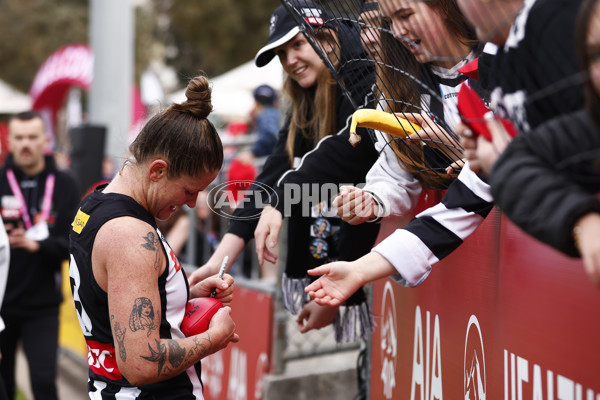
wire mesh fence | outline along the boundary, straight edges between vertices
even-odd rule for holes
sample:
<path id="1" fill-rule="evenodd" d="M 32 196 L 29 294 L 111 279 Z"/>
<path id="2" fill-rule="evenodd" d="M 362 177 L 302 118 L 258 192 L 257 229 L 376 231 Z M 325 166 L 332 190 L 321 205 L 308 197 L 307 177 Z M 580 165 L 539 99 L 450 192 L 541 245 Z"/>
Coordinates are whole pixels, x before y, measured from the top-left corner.
<path id="1" fill-rule="evenodd" d="M 574 22 L 580 0 L 573 3 L 571 9 L 562 1 L 516 1 L 509 7 L 479 6 L 470 1 L 439 0 L 431 1 L 384 0 L 317 0 L 312 2 L 282 0 L 330 71 L 340 88 L 358 109 L 358 81 L 372 80 L 372 102 L 366 107 L 392 113 L 396 123 L 390 122 L 390 116 L 365 113 L 364 126 L 378 128 L 384 132 L 380 154 L 390 147 L 405 169 L 416 176 L 425 188 L 444 189 L 454 180 L 464 163 L 463 151 L 455 127 L 461 121 L 478 131 L 486 124 L 482 114 L 461 113 L 458 108 L 458 94 L 461 86 L 470 86 L 480 99 L 496 116 L 510 121 L 509 133 L 526 132 L 557 115 L 580 109 L 583 105 L 583 84 L 589 77 L 585 67 L 577 64 Z M 564 35 L 544 29 L 551 24 L 560 25 L 550 15 L 559 10 L 563 13 L 560 17 Z M 540 22 L 530 22 L 527 32 L 525 23 L 530 12 L 537 14 Z M 315 17 L 324 19 L 321 27 L 309 22 Z M 530 40 L 522 40 L 526 33 L 530 36 Z"/>
<path id="2" fill-rule="evenodd" d="M 570 18 L 563 34 L 543 30 L 551 14 L 561 10 L 560 18 L 566 18 L 568 9 L 559 0 L 524 1 L 520 12 L 482 10 L 479 14 L 465 15 L 460 6 L 471 2 L 450 0 L 314 0 L 281 0 L 284 6 L 327 67 L 332 77 L 355 110 L 366 108 L 368 112 L 355 116 L 357 130 L 349 133 L 353 146 L 373 146 L 391 169 L 401 169 L 416 178 L 424 189 L 447 189 L 464 167 L 464 154 L 457 130 L 460 123 L 485 136 L 486 115 L 491 110 L 493 118 L 503 118 L 513 135 L 526 133 L 554 117 L 583 107 L 583 86 L 590 76 L 577 63 L 573 34 L 575 18 Z M 345 349 L 334 342 L 332 329 L 328 328 L 304 334 L 298 332 L 293 317 L 286 316 L 282 360 L 288 360 Z M 565 170 L 583 158 L 597 159 L 597 150 L 576 154 L 556 166 Z M 471 91 L 460 106 L 461 89 L 467 86 Z M 526 24 L 528 12 L 540 16 Z M 581 1 L 574 1 L 574 10 Z M 573 133 L 565 128 L 564 135 Z"/>

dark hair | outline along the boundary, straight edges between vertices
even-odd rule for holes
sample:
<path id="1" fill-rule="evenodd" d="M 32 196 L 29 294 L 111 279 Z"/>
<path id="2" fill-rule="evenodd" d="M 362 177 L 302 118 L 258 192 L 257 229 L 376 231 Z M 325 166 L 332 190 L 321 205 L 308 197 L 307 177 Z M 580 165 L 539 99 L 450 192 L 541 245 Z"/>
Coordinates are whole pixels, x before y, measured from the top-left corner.
<path id="1" fill-rule="evenodd" d="M 385 101 L 385 111 L 397 113 L 420 113 L 420 92 L 419 85 L 415 79 L 422 80 L 427 79 L 424 70 L 424 66 L 418 62 L 406 47 L 391 33 L 391 20 L 382 17 L 380 39 L 382 51 L 381 57 L 384 64 L 377 67 L 377 85 L 380 92 L 380 98 Z M 390 136 L 389 141 L 390 146 L 398 158 L 402 168 L 415 176 L 426 189 L 444 189 L 456 178 L 457 173 L 449 174 L 439 170 L 438 159 L 427 157 L 422 146 L 414 145 L 411 140 L 396 139 Z M 474 31 L 458 7 L 456 0 L 421 0 L 427 4 L 438 9 L 443 16 L 450 30 L 461 42 L 477 52 L 481 50 Z"/>
<path id="2" fill-rule="evenodd" d="M 275 102 L 275 98 L 274 97 L 270 97 L 259 95 L 257 96 L 254 97 L 254 98 L 260 105 L 267 106 L 273 106 Z"/>
<path id="3" fill-rule="evenodd" d="M 381 22 L 385 30 L 380 35 L 382 51 L 381 57 L 384 64 L 377 67 L 377 83 L 380 99 L 383 103 L 385 111 L 396 113 L 420 113 L 420 93 L 418 85 L 415 79 L 422 79 L 423 68 L 406 47 L 389 32 L 389 21 L 385 20 Z M 395 153 L 402 168 L 416 177 L 424 188 L 443 189 L 455 178 L 457 174 L 451 175 L 441 173 L 433 167 L 426 157 L 422 146 L 413 144 L 411 140 L 395 138 L 388 134 L 388 141 L 391 148 Z"/>
<path id="4" fill-rule="evenodd" d="M 9 122 L 13 120 L 29 121 L 34 119 L 37 118 L 41 119 L 43 124 L 45 125 L 45 123 L 44 119 L 41 114 L 37 111 L 33 110 L 29 110 L 31 111 L 26 111 L 15 114 L 10 117 Z"/>
<path id="5" fill-rule="evenodd" d="M 428 3 L 435 7 L 439 8 L 443 15 L 447 16 L 446 22 L 450 28 L 463 44 L 471 48 L 475 48 L 479 44 L 475 30 L 461 11 L 456 0 L 422 0 L 426 3 Z"/>
<path id="6" fill-rule="evenodd" d="M 577 54 L 581 70 L 589 78 L 589 69 L 591 62 L 587 47 L 587 37 L 595 7 L 599 4 L 597 0 L 584 0 L 581 5 L 578 13 L 575 31 L 575 42 Z M 595 89 L 590 79 L 586 79 L 584 85 L 585 104 L 590 115 L 598 127 L 600 127 L 600 95 Z"/>
<path id="7" fill-rule="evenodd" d="M 254 89 L 253 95 L 254 99 L 260 104 L 264 106 L 273 106 L 277 98 L 276 92 L 271 86 L 267 85 L 261 85 Z"/>
<path id="8" fill-rule="evenodd" d="M 208 79 L 202 75 L 194 78 L 189 82 L 185 94 L 188 99 L 180 104 L 175 103 L 149 120 L 129 148 L 137 163 L 141 163 L 156 157 L 164 158 L 169 164 L 168 174 L 172 177 L 178 177 L 184 175 L 194 177 L 199 174 L 214 171 L 221 168 L 223 161 L 223 148 L 218 134 L 213 124 L 207 118 L 212 110 L 211 95 L 211 90 Z"/>

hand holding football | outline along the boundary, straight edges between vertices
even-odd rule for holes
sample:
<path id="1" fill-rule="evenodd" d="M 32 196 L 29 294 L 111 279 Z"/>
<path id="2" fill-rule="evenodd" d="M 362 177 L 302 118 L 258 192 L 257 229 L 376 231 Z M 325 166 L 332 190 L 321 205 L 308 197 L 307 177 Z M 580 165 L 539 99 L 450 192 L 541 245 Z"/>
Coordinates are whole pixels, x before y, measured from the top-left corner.
<path id="1" fill-rule="evenodd" d="M 223 305 L 221 301 L 210 297 L 201 297 L 189 300 L 186 307 L 186 311 L 181 326 L 181 330 L 185 335 L 187 337 L 199 334 L 205 332 L 208 328 L 211 320 L 214 315 Z"/>

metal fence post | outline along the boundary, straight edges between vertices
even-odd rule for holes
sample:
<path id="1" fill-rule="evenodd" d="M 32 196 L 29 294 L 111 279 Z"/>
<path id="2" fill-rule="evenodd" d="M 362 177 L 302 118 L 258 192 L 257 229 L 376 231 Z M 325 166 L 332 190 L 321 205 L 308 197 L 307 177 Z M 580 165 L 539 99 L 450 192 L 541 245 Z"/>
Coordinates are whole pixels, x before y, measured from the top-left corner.
<path id="1" fill-rule="evenodd" d="M 275 300 L 273 330 L 274 345 L 273 354 L 273 374 L 282 374 L 285 370 L 285 352 L 287 344 L 287 322 L 289 318 L 289 313 L 284 307 L 281 286 L 281 280 L 285 267 L 287 256 L 287 233 L 288 219 L 284 218 L 281 230 L 279 236 L 279 244 L 277 268 L 277 280 L 275 296 Z"/>

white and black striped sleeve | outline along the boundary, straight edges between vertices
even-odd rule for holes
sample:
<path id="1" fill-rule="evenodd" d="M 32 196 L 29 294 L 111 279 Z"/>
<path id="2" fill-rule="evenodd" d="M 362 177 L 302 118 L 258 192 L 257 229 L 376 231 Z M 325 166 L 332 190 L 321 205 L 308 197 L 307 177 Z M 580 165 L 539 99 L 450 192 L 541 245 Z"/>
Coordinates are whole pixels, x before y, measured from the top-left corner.
<path id="1" fill-rule="evenodd" d="M 445 257 L 461 245 L 468 236 L 473 233 L 489 213 L 494 205 L 489 186 L 470 169 L 467 163 L 457 178 L 449 187 L 444 197 L 440 203 L 420 213 L 405 227 L 397 230 L 373 249 L 394 265 L 399 274 L 391 276 L 397 282 L 406 286 L 416 286 L 423 282 L 431 270 L 432 265 Z"/>

